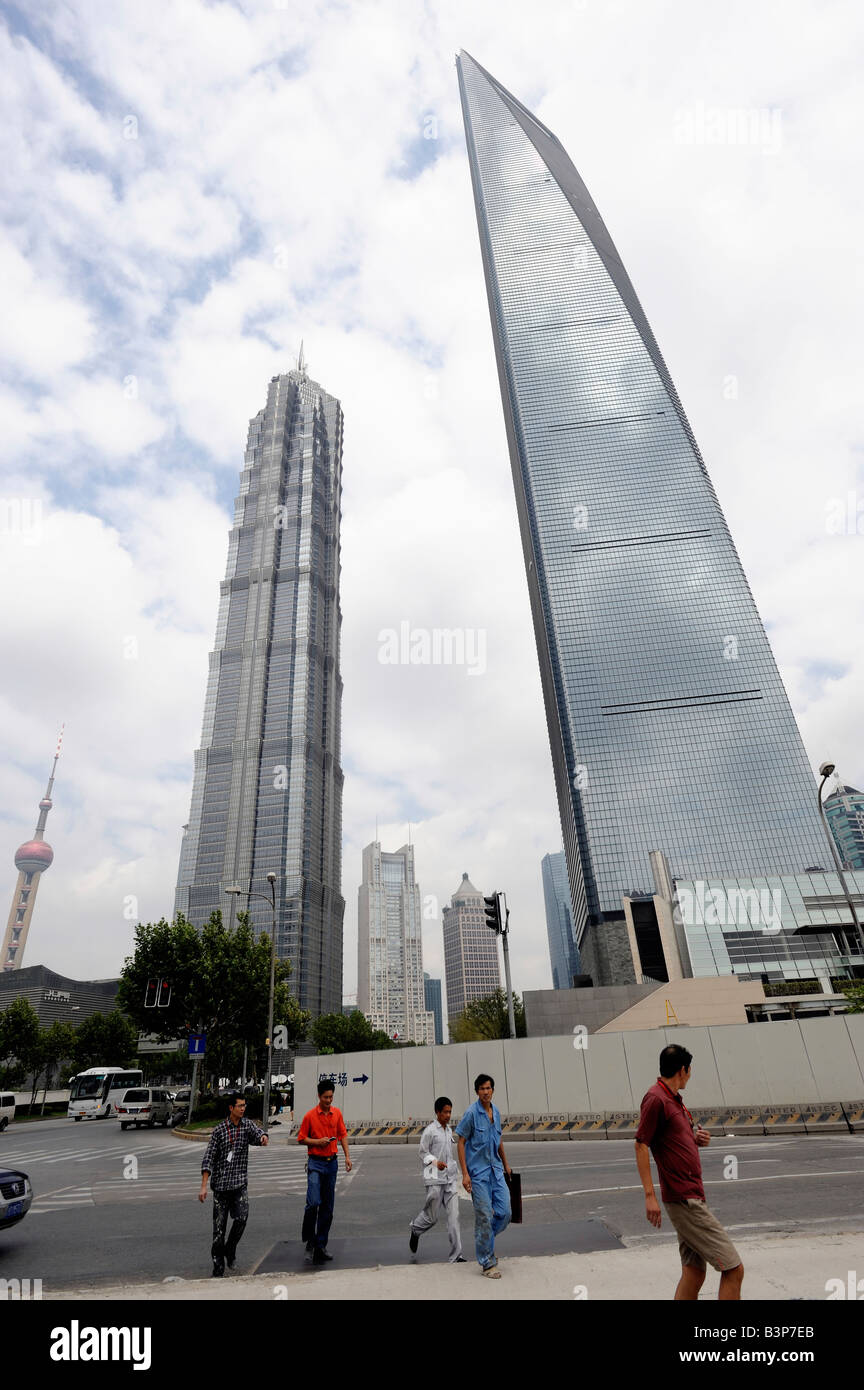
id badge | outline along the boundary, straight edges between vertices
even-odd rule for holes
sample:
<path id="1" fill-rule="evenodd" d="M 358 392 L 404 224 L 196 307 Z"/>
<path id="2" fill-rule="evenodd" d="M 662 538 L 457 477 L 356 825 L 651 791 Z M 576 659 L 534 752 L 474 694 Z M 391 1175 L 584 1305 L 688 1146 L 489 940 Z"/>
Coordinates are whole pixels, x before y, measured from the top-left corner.
<path id="1" fill-rule="evenodd" d="M 227 1153 L 226 1158 L 226 1162 L 230 1163 L 233 1159 L 234 1155 L 233 1149 Z"/>

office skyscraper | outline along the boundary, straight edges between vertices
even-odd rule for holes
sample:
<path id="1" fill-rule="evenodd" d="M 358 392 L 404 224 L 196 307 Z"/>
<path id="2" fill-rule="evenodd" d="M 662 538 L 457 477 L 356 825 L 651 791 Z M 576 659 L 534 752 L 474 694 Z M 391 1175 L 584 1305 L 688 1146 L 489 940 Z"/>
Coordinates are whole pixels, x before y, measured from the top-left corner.
<path id="1" fill-rule="evenodd" d="M 442 996 L 442 981 L 438 978 L 432 978 L 428 973 L 424 972 L 424 990 L 426 1009 L 432 1013 L 434 1026 L 434 1044 L 443 1044 L 443 1019 Z"/>
<path id="2" fill-rule="evenodd" d="M 580 973 L 579 953 L 576 945 L 565 856 L 561 853 L 547 854 L 543 859 L 541 865 L 548 941 L 554 989 L 569 989 L 573 987 L 573 977 Z"/>
<path id="3" fill-rule="evenodd" d="M 470 169 L 561 819 L 576 932 L 584 969 L 600 985 L 634 978 L 624 935 L 622 894 L 649 890 L 649 853 L 663 850 L 677 876 L 800 872 L 824 859 L 812 772 L 750 590 L 688 421 L 635 291 L 590 194 L 557 138 L 468 55 L 460 55 L 458 69 Z"/>
<path id="4" fill-rule="evenodd" d="M 234 913 L 246 900 L 224 897 L 224 887 L 234 885 L 269 896 L 268 872 L 277 874 L 276 954 L 293 962 L 292 989 L 302 1006 L 317 1014 L 341 1010 L 343 903 L 341 892 L 342 775 L 340 753 L 342 683 L 339 668 L 341 467 L 343 420 L 340 403 L 307 375 L 301 352 L 297 369 L 271 379 L 265 408 L 251 421 L 221 595 L 214 650 L 211 655 L 201 745 L 196 755 L 190 820 L 183 840 L 175 906 L 200 927 L 215 908 Z M 270 904 L 252 897 L 248 908 L 257 930 L 271 932 Z"/>
<path id="5" fill-rule="evenodd" d="M 413 846 L 406 845 L 394 853 L 383 852 L 377 840 L 363 850 L 363 879 L 358 896 L 358 1006 L 373 1026 L 400 1040 L 428 1043 L 434 1042 L 434 1020 L 426 1005 L 422 951 L 422 921 L 420 891 L 416 882 Z"/>
<path id="6" fill-rule="evenodd" d="M 502 987 L 498 949 L 498 938 L 486 925 L 483 894 L 472 885 L 467 873 L 463 873 L 461 885 L 452 896 L 450 907 L 443 907 L 442 917 L 448 1021 L 452 1022 L 460 1016 L 471 1001 L 488 995 Z"/>

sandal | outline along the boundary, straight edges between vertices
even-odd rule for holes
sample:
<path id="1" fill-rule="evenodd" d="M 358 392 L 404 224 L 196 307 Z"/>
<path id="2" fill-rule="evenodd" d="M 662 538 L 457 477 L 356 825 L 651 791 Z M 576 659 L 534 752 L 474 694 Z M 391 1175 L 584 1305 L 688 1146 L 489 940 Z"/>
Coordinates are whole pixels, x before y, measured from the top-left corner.
<path id="1" fill-rule="evenodd" d="M 493 1266 L 482 1269 L 483 1276 L 495 1279 L 499 1279 L 502 1277 L 500 1272 L 497 1267 Z"/>

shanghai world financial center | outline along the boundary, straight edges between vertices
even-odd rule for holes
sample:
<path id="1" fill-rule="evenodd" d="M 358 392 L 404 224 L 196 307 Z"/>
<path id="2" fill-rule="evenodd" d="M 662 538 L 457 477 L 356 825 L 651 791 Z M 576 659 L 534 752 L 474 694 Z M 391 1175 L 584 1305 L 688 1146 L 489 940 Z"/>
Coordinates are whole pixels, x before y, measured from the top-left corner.
<path id="1" fill-rule="evenodd" d="M 251 421 L 220 601 L 215 646 L 211 655 L 201 745 L 196 755 L 190 819 L 183 841 L 175 904 L 197 926 L 239 899 L 225 897 L 225 886 L 269 897 L 268 872 L 276 875 L 276 955 L 292 960 L 291 987 L 301 1006 L 317 1014 L 340 1011 L 342 999 L 342 936 L 344 904 L 341 890 L 342 772 L 340 762 L 341 682 L 339 658 L 341 616 L 339 603 L 342 419 L 340 403 L 309 378 L 300 355 L 298 369 L 271 379 L 266 405 Z M 258 930 L 271 931 L 271 906 L 259 897 L 249 899 L 249 914 Z"/>
<path id="2" fill-rule="evenodd" d="M 599 984 L 613 983 L 614 965 L 608 948 L 621 928 L 623 894 L 650 891 L 649 852 L 664 850 L 676 876 L 799 873 L 825 858 L 813 777 L 786 693 L 716 495 L 663 358 L 613 242 L 585 185 L 556 137 L 466 53 L 457 62 L 471 176 L 577 934 L 584 966 Z"/>
<path id="3" fill-rule="evenodd" d="M 600 984 L 614 983 L 623 923 L 622 896 L 650 892 L 650 853 L 661 849 L 678 878 L 799 873 L 824 859 L 814 782 L 792 711 L 729 531 L 686 416 L 641 305 L 591 195 L 556 137 L 466 53 L 457 62 L 472 184 L 564 842 L 576 937 L 585 970 Z M 297 370 L 272 378 L 264 408 L 251 423 L 220 605 L 188 826 L 182 849 L 175 906 L 199 926 L 225 902 L 225 885 L 267 895 L 267 872 L 277 874 L 277 954 L 291 959 L 298 1001 L 315 1014 L 340 1010 L 342 973 L 339 553 L 342 417 L 338 401 L 309 379 L 301 360 Z M 253 897 L 249 908 L 259 929 L 269 929 L 269 906 Z"/>

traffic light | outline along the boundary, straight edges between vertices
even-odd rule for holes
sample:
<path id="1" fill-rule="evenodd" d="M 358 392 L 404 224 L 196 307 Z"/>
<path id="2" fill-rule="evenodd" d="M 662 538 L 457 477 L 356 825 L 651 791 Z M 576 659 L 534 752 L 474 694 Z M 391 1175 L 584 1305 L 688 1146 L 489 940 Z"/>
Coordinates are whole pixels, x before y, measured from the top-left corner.
<path id="1" fill-rule="evenodd" d="M 490 896 L 484 898 L 484 908 L 486 925 L 497 934 L 501 934 L 502 928 L 499 893 L 495 893 Z"/>
<path id="2" fill-rule="evenodd" d="M 166 1007 L 170 1004 L 171 988 L 170 980 L 162 979 L 159 986 L 158 1003 L 158 1007 Z"/>
<path id="3" fill-rule="evenodd" d="M 159 981 L 155 978 L 149 978 L 146 985 L 144 1004 L 145 1008 L 151 1008 L 156 1006 L 159 987 Z"/>

